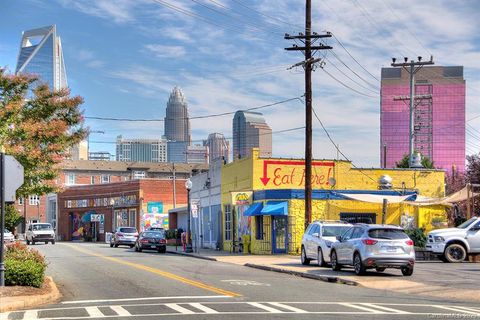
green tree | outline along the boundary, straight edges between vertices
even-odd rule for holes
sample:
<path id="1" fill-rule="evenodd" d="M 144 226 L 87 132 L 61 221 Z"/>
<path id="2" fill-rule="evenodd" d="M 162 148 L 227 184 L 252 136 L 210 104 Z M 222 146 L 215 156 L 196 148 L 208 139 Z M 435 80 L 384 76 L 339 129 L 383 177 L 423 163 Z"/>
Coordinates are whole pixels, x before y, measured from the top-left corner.
<path id="1" fill-rule="evenodd" d="M 409 168 L 409 155 L 407 154 L 398 162 L 396 162 L 396 167 L 399 168 Z M 429 157 L 422 156 L 422 158 L 421 163 L 424 168 L 433 169 L 435 169 L 434 164 L 435 163 L 428 158 Z"/>
<path id="2" fill-rule="evenodd" d="M 17 195 L 24 196 L 35 194 L 40 195 L 56 191 L 54 180 L 58 176 L 59 163 L 68 156 L 68 150 L 83 139 L 86 135 L 86 131 L 83 127 L 83 118 L 79 106 L 83 103 L 83 99 L 78 96 L 70 97 L 70 91 L 66 89 L 52 92 L 47 85 L 39 82 L 35 76 L 6 74 L 5 69 L 0 69 L 0 144 L 6 148 L 6 153 L 15 157 L 24 167 L 25 182 L 22 187 L 18 190 Z"/>
<path id="3" fill-rule="evenodd" d="M 10 231 L 13 232 L 16 226 L 17 226 L 23 221 L 23 217 L 19 214 L 13 205 L 6 205 L 5 210 L 5 228 Z"/>

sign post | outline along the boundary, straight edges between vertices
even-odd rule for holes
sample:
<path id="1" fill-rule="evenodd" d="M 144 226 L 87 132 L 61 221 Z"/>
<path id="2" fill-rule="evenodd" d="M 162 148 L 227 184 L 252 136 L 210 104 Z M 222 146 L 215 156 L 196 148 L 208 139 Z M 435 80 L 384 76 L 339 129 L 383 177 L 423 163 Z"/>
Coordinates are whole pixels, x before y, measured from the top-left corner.
<path id="1" fill-rule="evenodd" d="M 24 183 L 24 173 L 23 168 L 13 156 L 5 155 L 3 147 L 0 147 L 0 198 L 1 196 L 0 204 L 1 208 L 0 213 L 0 287 L 5 286 L 4 242 L 5 216 L 5 202 L 15 202 L 15 191 Z M 9 172 L 7 177 L 4 172 Z"/>

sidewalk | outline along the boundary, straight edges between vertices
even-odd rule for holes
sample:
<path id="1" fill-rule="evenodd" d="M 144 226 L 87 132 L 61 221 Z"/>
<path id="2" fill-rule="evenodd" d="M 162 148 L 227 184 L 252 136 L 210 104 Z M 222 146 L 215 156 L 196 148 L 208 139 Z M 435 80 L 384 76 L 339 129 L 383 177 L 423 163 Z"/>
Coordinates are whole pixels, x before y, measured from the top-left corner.
<path id="1" fill-rule="evenodd" d="M 182 248 L 178 246 L 178 252 L 174 248 L 168 247 L 166 252 L 197 258 L 234 264 L 259 269 L 290 274 L 307 278 L 342 284 L 356 285 L 379 290 L 386 290 L 409 294 L 422 295 L 439 298 L 454 299 L 465 301 L 480 301 L 480 296 L 477 289 L 471 284 L 480 282 L 480 264 L 467 263 L 455 264 L 448 264 L 440 262 L 417 262 L 413 277 L 403 277 L 400 271 L 395 269 L 387 269 L 384 273 L 369 272 L 364 276 L 356 276 L 351 268 L 344 271 L 335 272 L 329 268 L 322 268 L 315 265 L 313 260 L 312 265 L 306 266 L 302 265 L 299 256 L 285 255 L 253 255 L 238 253 L 232 253 L 207 249 L 201 249 L 199 253 L 187 253 L 181 252 Z"/>

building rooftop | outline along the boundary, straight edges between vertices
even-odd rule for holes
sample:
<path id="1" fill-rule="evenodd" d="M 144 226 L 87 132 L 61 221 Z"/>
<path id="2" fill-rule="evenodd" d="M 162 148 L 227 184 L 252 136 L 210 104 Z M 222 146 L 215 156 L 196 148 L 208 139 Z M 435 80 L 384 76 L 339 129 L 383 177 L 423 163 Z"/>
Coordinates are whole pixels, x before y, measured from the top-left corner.
<path id="1" fill-rule="evenodd" d="M 66 160 L 62 162 L 61 167 L 64 170 L 76 170 L 99 171 L 116 171 L 141 170 L 145 170 L 151 172 L 172 172 L 174 168 L 177 173 L 187 173 L 193 171 L 208 171 L 208 164 L 166 163 L 140 162 L 105 161 L 87 160 Z"/>

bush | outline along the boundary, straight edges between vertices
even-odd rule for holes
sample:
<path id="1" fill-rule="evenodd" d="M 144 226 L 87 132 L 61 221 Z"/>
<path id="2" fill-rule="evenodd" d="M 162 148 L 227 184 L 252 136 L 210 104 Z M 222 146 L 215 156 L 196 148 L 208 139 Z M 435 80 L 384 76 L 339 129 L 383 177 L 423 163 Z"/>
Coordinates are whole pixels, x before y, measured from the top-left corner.
<path id="1" fill-rule="evenodd" d="M 417 228 L 415 229 L 405 230 L 406 233 L 414 243 L 415 247 L 417 247 L 424 248 L 427 242 L 427 237 L 424 232 L 424 229 L 422 228 Z"/>
<path id="2" fill-rule="evenodd" d="M 166 230 L 166 237 L 167 241 L 169 239 L 175 239 L 176 237 L 176 229 L 168 229 L 170 230 Z"/>
<path id="3" fill-rule="evenodd" d="M 44 281 L 45 271 L 47 265 L 43 256 L 39 252 L 20 243 L 16 243 L 8 246 L 5 255 L 5 285 L 11 285 L 26 286 L 41 287 Z"/>
<path id="4" fill-rule="evenodd" d="M 19 261 L 8 257 L 5 261 L 5 285 L 15 286 L 32 286 L 37 288 L 41 287 L 44 281 L 45 266 L 39 263 L 32 260 Z"/>

